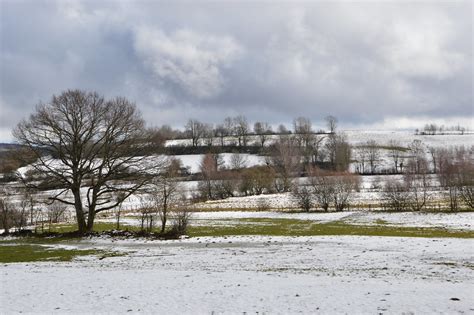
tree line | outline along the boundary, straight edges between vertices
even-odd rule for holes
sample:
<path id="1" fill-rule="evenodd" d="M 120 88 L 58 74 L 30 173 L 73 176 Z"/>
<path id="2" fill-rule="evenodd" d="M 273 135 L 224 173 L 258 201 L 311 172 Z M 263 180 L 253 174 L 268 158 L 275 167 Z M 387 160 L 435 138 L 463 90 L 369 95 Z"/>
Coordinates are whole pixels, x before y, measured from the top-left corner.
<path id="1" fill-rule="evenodd" d="M 120 207 L 126 198 L 143 193 L 153 197 L 142 201 L 141 218 L 142 229 L 149 230 L 159 216 L 161 223 L 161 233 L 165 232 L 169 216 L 179 223 L 178 230 L 186 226 L 188 204 L 179 187 L 181 165 L 177 160 L 153 155 L 169 135 L 163 135 L 167 127 L 148 129 L 135 104 L 122 97 L 107 99 L 97 93 L 78 90 L 68 90 L 44 103 L 38 104 L 34 113 L 17 125 L 13 132 L 15 138 L 27 154 L 19 154 L 17 158 L 36 161 L 29 164 L 32 176 L 20 176 L 26 191 L 33 191 L 45 185 L 50 189 L 55 188 L 45 201 L 51 205 L 50 222 L 57 221 L 60 205 L 74 208 L 79 234 L 92 232 L 96 216 L 101 213 L 118 209 L 116 225 L 120 225 Z M 328 132 L 314 131 L 310 119 L 302 117 L 295 118 L 291 132 L 280 126 L 271 144 L 266 145 L 272 130 L 268 123 L 256 122 L 253 129 L 261 147 L 268 147 L 265 165 L 249 168 L 240 154 L 234 155 L 231 169 L 223 168 L 221 157 L 210 149 L 200 163 L 200 179 L 196 199 L 204 200 L 278 192 L 292 192 L 302 209 L 309 210 L 315 205 L 324 210 L 331 208 L 341 211 L 349 207 L 353 193 L 359 189 L 360 177 L 349 172 L 349 165 L 356 159 L 345 135 L 337 131 L 337 119 L 329 115 L 326 120 Z M 403 182 L 387 182 L 384 187 L 383 204 L 388 208 L 398 210 L 423 210 L 430 198 L 430 170 L 424 148 L 420 142 L 414 142 L 408 150 L 410 154 L 402 158 L 400 146 L 395 142 L 390 146 L 395 170 L 403 174 Z M 473 164 L 468 151 L 460 147 L 452 149 L 434 149 L 429 151 L 439 180 L 448 193 L 450 210 L 458 210 L 461 203 L 472 208 Z M 228 136 L 236 137 L 236 146 L 244 147 L 248 145 L 249 125 L 244 115 L 225 119 L 223 123 L 211 128 L 195 120 L 188 121 L 185 131 L 194 146 L 200 145 L 203 138 L 211 148 L 217 136 L 221 145 Z M 27 209 L 39 208 L 33 205 L 12 207 L 8 194 L 3 192 L 0 202 L 1 223 L 6 230 L 10 225 L 25 226 Z M 357 162 L 364 172 L 366 167 L 375 173 L 380 148 L 375 142 L 368 142 L 364 147 L 365 157 Z M 308 182 L 303 185 L 296 185 L 295 178 L 306 177 Z M 206 129 L 212 133 L 206 136 Z"/>

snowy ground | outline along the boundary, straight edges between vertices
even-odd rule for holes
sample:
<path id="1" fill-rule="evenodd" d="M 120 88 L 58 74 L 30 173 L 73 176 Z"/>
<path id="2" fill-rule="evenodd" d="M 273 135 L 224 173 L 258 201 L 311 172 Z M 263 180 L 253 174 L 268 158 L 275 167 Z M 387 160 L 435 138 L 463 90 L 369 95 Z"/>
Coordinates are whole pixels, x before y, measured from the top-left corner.
<path id="1" fill-rule="evenodd" d="M 454 146 L 470 144 L 474 143 L 474 132 L 467 132 L 463 135 L 458 133 L 439 135 L 417 135 L 412 131 L 388 130 L 342 130 L 341 132 L 345 134 L 348 140 L 351 145 L 359 145 L 364 144 L 369 140 L 373 140 L 382 145 L 387 145 L 391 139 L 399 141 L 402 146 L 407 146 L 415 140 L 421 140 L 426 146 L 441 147 Z M 176 140 L 167 140 L 165 146 L 192 146 L 192 139 L 178 139 Z M 252 135 L 248 137 L 248 145 L 259 145 L 258 137 Z M 236 137 L 226 137 L 224 141 L 226 145 L 234 145 L 238 142 Z M 268 146 L 275 142 L 280 137 L 277 135 L 270 135 L 265 145 Z M 219 146 L 220 144 L 220 139 L 214 138 L 213 144 Z M 202 139 L 200 145 L 207 145 Z M 326 135 L 319 135 L 320 137 L 324 137 Z"/>
<path id="2" fill-rule="evenodd" d="M 127 256 L 106 258 L 101 261 L 95 257 L 82 257 L 72 262 L 54 263 L 50 262 L 0 265 L 1 282 L 0 297 L 1 313 L 159 313 L 163 314 L 262 313 L 288 314 L 293 313 L 353 314 L 370 313 L 439 314 L 474 313 L 473 241 L 469 239 L 443 239 L 339 236 L 335 237 L 256 237 L 200 238 L 177 241 L 160 241 L 93 239 L 70 245 L 85 248 L 93 247 L 127 252 Z"/>
<path id="3" fill-rule="evenodd" d="M 191 225 L 196 226 L 214 226 L 231 225 L 237 223 L 239 219 L 290 219 L 305 220 L 320 223 L 338 222 L 356 225 L 380 225 L 404 227 L 415 227 L 438 228 L 454 230 L 467 230 L 474 231 L 474 212 L 456 213 L 409 212 L 356 211 L 332 212 L 325 213 L 323 212 L 314 212 L 308 213 L 300 212 L 296 213 L 286 212 L 264 211 L 208 211 L 204 212 L 194 212 L 191 216 Z M 122 224 L 134 226 L 141 224 L 138 218 L 123 217 L 121 220 Z M 99 219 L 100 222 L 115 222 L 114 218 L 107 219 Z"/>

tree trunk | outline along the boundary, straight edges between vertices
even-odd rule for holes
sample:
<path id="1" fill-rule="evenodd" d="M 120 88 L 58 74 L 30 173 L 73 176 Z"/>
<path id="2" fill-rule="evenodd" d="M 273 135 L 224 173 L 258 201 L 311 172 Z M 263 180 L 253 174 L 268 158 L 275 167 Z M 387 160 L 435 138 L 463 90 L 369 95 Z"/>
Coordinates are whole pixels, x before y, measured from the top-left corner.
<path id="1" fill-rule="evenodd" d="M 82 202 L 80 194 L 80 188 L 76 188 L 72 190 L 74 197 L 74 204 L 76 212 L 76 216 L 78 225 L 78 231 L 81 235 L 82 234 L 86 233 L 86 224 L 83 209 Z"/>
<path id="2" fill-rule="evenodd" d="M 162 224 L 161 229 L 161 233 L 164 233 L 165 232 L 166 222 L 167 221 L 166 214 L 163 214 Z"/>
<path id="3" fill-rule="evenodd" d="M 93 228 L 95 216 L 95 209 L 91 208 L 89 210 L 87 222 L 87 232 L 89 233 L 93 232 Z"/>

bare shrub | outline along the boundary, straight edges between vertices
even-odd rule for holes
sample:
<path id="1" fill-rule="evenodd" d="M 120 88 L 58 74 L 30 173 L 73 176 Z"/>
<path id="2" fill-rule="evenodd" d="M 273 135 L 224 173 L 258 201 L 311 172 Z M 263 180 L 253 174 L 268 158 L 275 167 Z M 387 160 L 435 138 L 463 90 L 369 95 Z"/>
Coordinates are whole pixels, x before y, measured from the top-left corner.
<path id="1" fill-rule="evenodd" d="M 172 215 L 173 223 L 171 230 L 172 234 L 177 236 L 186 235 L 189 225 L 190 220 L 192 216 L 191 208 L 190 208 L 183 196 L 182 202 L 176 206 L 174 210 Z"/>
<path id="2" fill-rule="evenodd" d="M 12 225 L 13 206 L 10 200 L 5 192 L 1 192 L 3 193 L 0 197 L 0 228 L 4 229 L 4 234 L 8 234 Z"/>
<path id="3" fill-rule="evenodd" d="M 334 188 L 332 184 L 329 176 L 325 173 L 315 168 L 310 170 L 309 175 L 310 184 L 311 184 L 313 188 L 314 196 L 315 200 L 319 207 L 321 207 L 324 211 L 328 211 L 328 210 L 333 198 L 333 193 Z"/>
<path id="4" fill-rule="evenodd" d="M 307 212 L 309 212 L 312 207 L 313 203 L 312 196 L 313 194 L 310 188 L 305 185 L 301 186 L 297 186 L 293 189 L 292 194 L 296 200 L 298 207 L 303 210 Z"/>
<path id="5" fill-rule="evenodd" d="M 392 180 L 387 180 L 384 186 L 384 190 L 382 195 L 383 197 L 383 204 L 386 209 L 394 211 L 405 211 L 409 209 L 409 191 L 407 185 L 404 183 L 396 180 L 390 179 Z"/>
<path id="6" fill-rule="evenodd" d="M 342 211 L 350 206 L 351 199 L 354 191 L 359 190 L 360 180 L 360 176 L 347 173 L 336 173 L 324 172 L 315 168 L 309 170 L 309 179 L 312 186 L 313 187 L 314 197 L 317 203 L 324 211 L 328 210 L 330 205 L 333 204 L 336 211 Z"/>
<path id="7" fill-rule="evenodd" d="M 286 192 L 291 191 L 293 184 L 293 179 L 297 173 L 301 164 L 301 153 L 295 142 L 291 137 L 279 139 L 271 148 L 271 155 L 268 162 L 274 169 L 278 177 L 275 188 L 278 192 Z"/>
<path id="8" fill-rule="evenodd" d="M 140 228 L 142 232 L 151 232 L 155 224 L 157 213 L 154 200 L 151 198 L 144 198 L 146 197 L 140 199 L 139 213 L 138 220 L 139 218 Z"/>
<path id="9" fill-rule="evenodd" d="M 58 202 L 54 202 L 46 207 L 46 213 L 47 219 L 50 229 L 52 224 L 61 222 L 66 221 L 66 214 L 67 206 L 64 204 Z"/>
<path id="10" fill-rule="evenodd" d="M 257 202 L 257 211 L 269 211 L 270 209 L 270 205 L 265 198 L 260 198 Z"/>
<path id="11" fill-rule="evenodd" d="M 349 207 L 353 193 L 354 191 L 358 189 L 360 179 L 357 175 L 353 175 L 348 173 L 344 173 L 342 174 L 338 174 L 332 178 L 334 188 L 333 193 L 334 204 L 336 211 L 342 211 Z"/>
<path id="12" fill-rule="evenodd" d="M 424 209 L 427 203 L 431 197 L 430 192 L 430 186 L 428 174 L 428 164 L 425 158 L 419 157 L 415 157 L 408 160 L 406 171 L 404 175 L 404 180 L 405 184 L 409 191 L 408 198 L 408 203 L 410 208 L 414 211 L 420 211 Z"/>
<path id="13" fill-rule="evenodd" d="M 169 214 L 172 210 L 173 206 L 177 203 L 177 199 L 180 193 L 181 187 L 176 177 L 180 169 L 179 164 L 174 163 L 170 159 L 164 171 L 152 181 L 152 196 L 155 210 L 157 211 L 161 221 L 161 233 L 165 232 L 167 222 Z"/>

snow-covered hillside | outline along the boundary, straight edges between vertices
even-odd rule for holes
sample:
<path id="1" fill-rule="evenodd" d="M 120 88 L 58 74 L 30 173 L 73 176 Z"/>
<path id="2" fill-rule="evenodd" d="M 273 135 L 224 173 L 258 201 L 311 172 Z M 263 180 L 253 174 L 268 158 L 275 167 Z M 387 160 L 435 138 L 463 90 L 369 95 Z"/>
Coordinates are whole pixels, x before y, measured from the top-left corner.
<path id="1" fill-rule="evenodd" d="M 341 133 L 345 134 L 349 143 L 353 145 L 360 145 L 365 143 L 370 140 L 374 140 L 380 145 L 388 145 L 390 140 L 394 140 L 400 142 L 400 146 L 407 147 L 415 140 L 419 140 L 428 147 L 440 147 L 464 145 L 469 146 L 474 145 L 474 132 L 467 132 L 463 134 L 427 135 L 416 135 L 413 131 L 367 130 L 342 130 Z M 165 145 L 168 146 L 191 146 L 192 142 L 191 139 L 178 139 L 176 140 L 168 140 Z M 265 143 L 265 146 L 272 145 L 279 137 L 278 135 L 270 135 Z M 248 145 L 258 145 L 259 141 L 257 136 L 251 135 L 248 138 Z M 237 138 L 233 137 L 226 137 L 224 140 L 225 145 L 235 145 L 237 142 Z M 219 138 L 213 138 L 213 145 L 219 146 L 221 144 Z M 318 137 L 325 137 L 326 135 L 322 134 Z M 201 145 L 205 145 L 204 141 L 202 141 Z"/>

